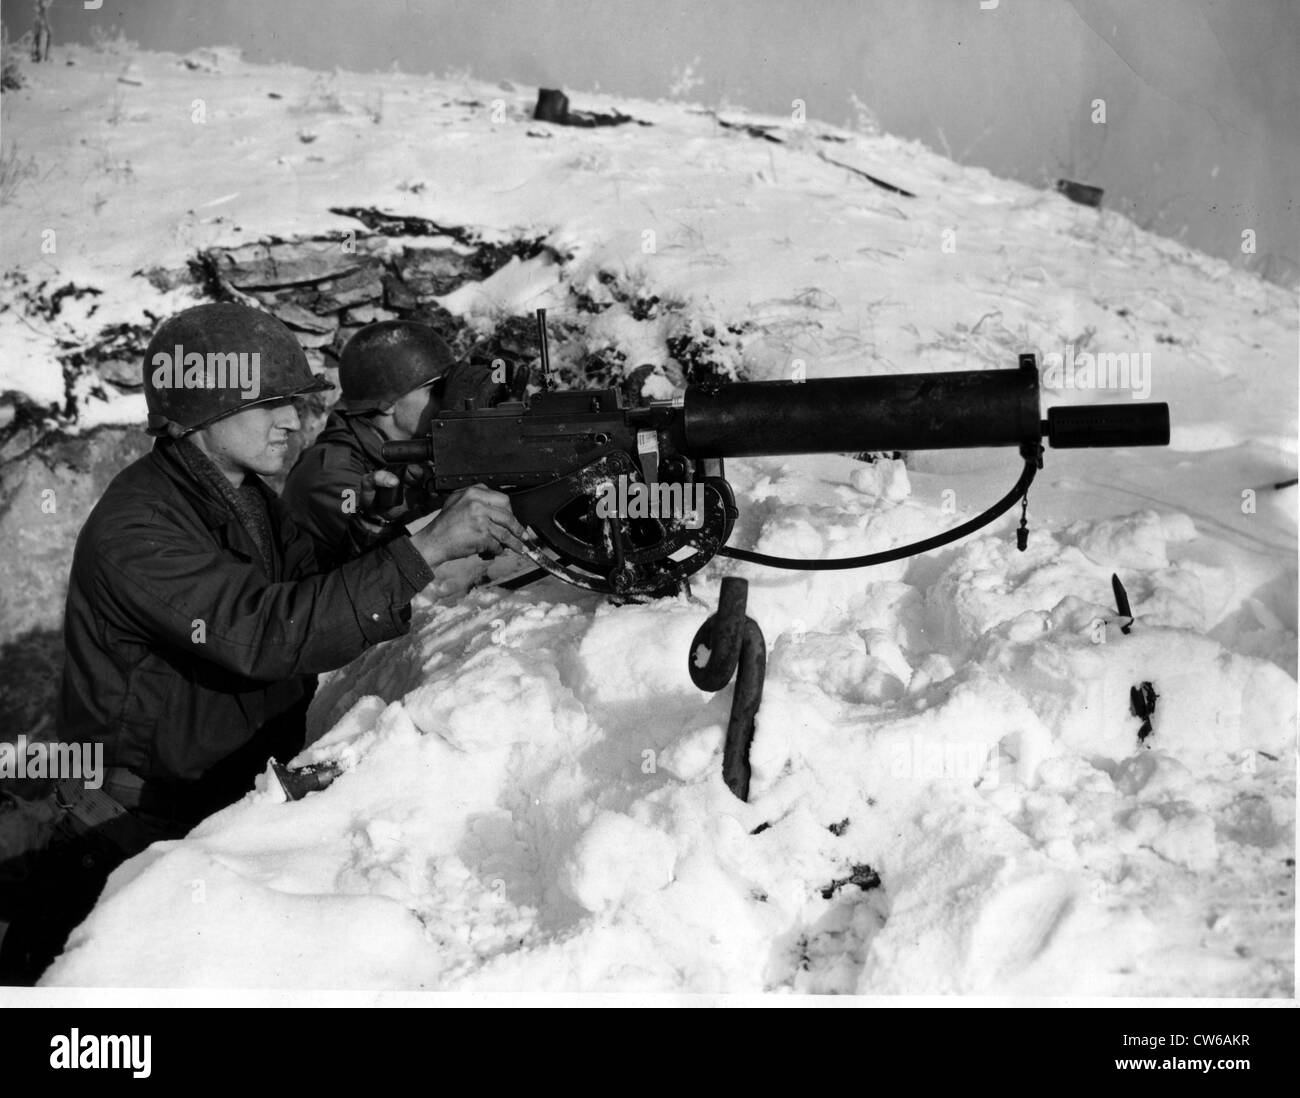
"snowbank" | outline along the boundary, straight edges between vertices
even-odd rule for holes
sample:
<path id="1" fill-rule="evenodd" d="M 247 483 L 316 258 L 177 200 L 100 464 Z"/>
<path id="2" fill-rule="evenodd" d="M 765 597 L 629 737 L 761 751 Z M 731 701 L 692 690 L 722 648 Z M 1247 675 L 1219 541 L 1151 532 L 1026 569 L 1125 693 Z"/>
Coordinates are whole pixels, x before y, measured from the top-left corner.
<path id="1" fill-rule="evenodd" d="M 431 988 L 465 990 L 1070 994 L 1281 994 L 1287 990 L 1291 908 L 1284 860 L 1292 851 L 1295 680 L 1272 663 L 1229 651 L 1187 624 L 1201 584 L 1167 562 L 1190 522 L 1144 512 L 1044 533 L 1019 565 L 1001 536 L 967 544 L 933 581 L 875 580 L 861 573 L 789 576 L 751 570 L 751 612 L 766 631 L 772 657 L 754 745 L 752 802 L 741 804 L 722 785 L 720 763 L 728 693 L 702 695 L 684 673 L 690 637 L 716 600 L 716 574 L 679 599 L 615 608 L 549 580 L 517 593 L 485 588 L 420 601 L 412 634 L 325 681 L 313 717 L 326 732 L 299 761 L 338 760 L 347 770 L 328 790 L 291 805 L 272 786 L 125 867 L 45 982 L 53 986 L 141 981 L 171 985 Z M 1128 636 L 1106 598 L 1110 574 L 1084 552 L 1115 560 L 1127 577 L 1138 622 Z M 872 544 L 832 503 L 806 506 L 811 527 L 841 531 L 845 549 Z M 1129 688 L 1151 680 L 1159 695 L 1152 734 L 1140 743 Z M 874 535 L 899 523 L 910 501 L 863 502 Z M 789 548 L 788 519 L 775 510 L 755 541 Z M 851 476 L 852 462 L 822 458 L 824 475 Z M 768 475 L 742 508 L 783 484 Z M 156 919 L 157 935 L 141 936 L 140 919 Z"/>

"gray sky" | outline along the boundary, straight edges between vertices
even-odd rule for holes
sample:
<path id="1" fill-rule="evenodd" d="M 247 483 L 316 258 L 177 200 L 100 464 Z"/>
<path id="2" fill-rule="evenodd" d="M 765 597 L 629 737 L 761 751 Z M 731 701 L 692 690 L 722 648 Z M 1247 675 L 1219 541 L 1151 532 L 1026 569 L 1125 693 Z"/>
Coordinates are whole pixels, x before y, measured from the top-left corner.
<path id="1" fill-rule="evenodd" d="M 1300 275 L 1296 201 L 1300 174 L 1300 4 L 1286 0 L 1003 0 L 987 11 L 978 0 L 653 0 L 275 0 L 104 0 L 100 11 L 85 11 L 81 0 L 53 0 L 54 41 L 89 40 L 93 27 L 117 28 L 145 47 L 183 52 L 200 45 L 237 44 L 249 60 L 290 62 L 314 68 L 445 73 L 467 69 L 480 78 L 565 87 L 580 107 L 582 90 L 662 98 L 691 63 L 699 81 L 687 98 L 788 115 L 793 98 L 805 99 L 809 116 L 836 123 L 853 122 L 852 95 L 866 103 L 886 129 L 1002 174 L 1037 184 L 1062 174 L 1107 188 L 1106 205 L 1129 212 L 1142 224 L 1240 264 L 1241 230 L 1255 229 L 1258 253 L 1250 262 L 1264 273 L 1293 284 Z M 4 0 L 3 18 L 13 35 L 29 28 L 35 0 Z M 1090 122 L 1091 103 L 1106 99 L 1106 125 Z"/>

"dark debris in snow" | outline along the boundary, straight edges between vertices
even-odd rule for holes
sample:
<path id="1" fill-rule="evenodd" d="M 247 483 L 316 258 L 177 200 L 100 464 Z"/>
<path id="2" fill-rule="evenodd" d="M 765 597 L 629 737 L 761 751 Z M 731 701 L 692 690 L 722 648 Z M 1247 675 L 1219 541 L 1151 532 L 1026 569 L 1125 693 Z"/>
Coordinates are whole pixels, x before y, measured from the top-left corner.
<path id="1" fill-rule="evenodd" d="M 881 877 L 867 864 L 854 864 L 848 877 L 834 879 L 831 883 L 820 890 L 823 898 L 829 900 L 844 886 L 850 884 L 855 885 L 863 891 L 868 891 L 881 886 Z"/>

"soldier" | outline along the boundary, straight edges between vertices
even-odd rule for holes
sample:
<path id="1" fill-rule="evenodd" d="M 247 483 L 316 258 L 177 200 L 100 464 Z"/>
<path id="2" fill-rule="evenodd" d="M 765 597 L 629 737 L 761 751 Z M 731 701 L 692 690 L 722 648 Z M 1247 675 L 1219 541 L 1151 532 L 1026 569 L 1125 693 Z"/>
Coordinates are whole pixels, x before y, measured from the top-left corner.
<path id="1" fill-rule="evenodd" d="M 397 320 L 370 324 L 353 335 L 340 355 L 339 374 L 342 397 L 313 445 L 304 450 L 286 480 L 282 498 L 300 525 L 312 535 L 322 566 L 332 566 L 352 558 L 387 535 L 385 519 L 400 512 L 410 518 L 433 511 L 442 501 L 422 486 L 423 470 L 409 469 L 399 497 L 390 509 L 369 509 L 359 506 L 362 482 L 373 477 L 381 488 L 397 488 L 398 478 L 384 468 L 381 450 L 384 441 L 407 440 L 427 433 L 433 416 L 444 406 L 461 407 L 467 397 L 485 408 L 505 394 L 506 386 L 495 382 L 489 368 L 456 361 L 449 347 L 430 326 L 413 321 Z"/>
<path id="2" fill-rule="evenodd" d="M 74 554 L 65 617 L 66 661 L 57 721 L 60 740 L 104 744 L 103 789 L 59 781 L 60 835 L 39 864 L 0 947 L 0 980 L 31 983 L 61 950 L 67 934 L 90 911 L 111 869 L 157 840 L 181 837 L 196 821 L 243 796 L 272 755 L 286 761 L 303 743 L 305 710 L 317 673 L 341 667 L 370 646 L 409 631 L 411 600 L 444 561 L 523 546 L 507 497 L 480 486 L 453 494 L 435 520 L 416 535 L 396 537 L 329 572 L 317 569 L 312 542 L 260 478 L 280 473 L 299 420 L 291 398 L 331 386 L 311 373 L 299 344 L 277 319 L 243 305 L 219 304 L 190 308 L 160 325 L 147 350 L 143 377 L 154 448 L 116 476 L 80 531 Z"/>

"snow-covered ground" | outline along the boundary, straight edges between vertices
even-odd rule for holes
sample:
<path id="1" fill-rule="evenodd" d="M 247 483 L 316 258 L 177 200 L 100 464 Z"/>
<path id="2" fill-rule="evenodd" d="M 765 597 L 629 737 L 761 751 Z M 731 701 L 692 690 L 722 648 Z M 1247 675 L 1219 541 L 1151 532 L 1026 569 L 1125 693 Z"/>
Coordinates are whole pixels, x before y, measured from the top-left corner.
<path id="1" fill-rule="evenodd" d="M 667 367 L 666 338 L 689 333 L 754 379 L 1011 366 L 1018 351 L 1150 354 L 1149 397 L 1172 404 L 1173 444 L 1165 450 L 1050 451 L 1030 498 L 1030 550 L 1015 551 L 1012 518 L 949 550 L 863 572 L 784 573 L 718 559 L 682 598 L 620 608 L 551 579 L 516 592 L 467 587 L 480 566 L 455 570 L 417 600 L 413 632 L 324 679 L 312 716 L 318 739 L 299 761 L 340 760 L 348 769 L 328 790 L 289 804 L 271 786 L 122 867 L 45 985 L 1061 995 L 1293 996 L 1297 488 L 1273 489 L 1296 472 L 1296 296 L 1108 214 L 952 163 L 915 143 L 768 117 L 782 143 L 754 139 L 682 103 L 575 101 L 582 110 L 612 106 L 654 125 L 582 130 L 530 122 L 533 89 L 392 75 L 362 76 L 245 65 L 227 51 L 178 58 L 75 50 L 5 100 L 5 139 L 37 165 L 4 209 L 5 271 L 101 288 L 44 325 L 15 307 L 0 312 L 0 387 L 62 401 L 55 340 L 90 341 L 102 327 L 182 307 L 186 291 L 161 294 L 132 271 L 181 266 L 197 247 L 358 227 L 327 207 L 366 204 L 502 237 L 545 236 L 553 251 L 445 299 L 483 326 L 539 307 L 581 323 L 585 347 Z M 847 556 L 929 535 L 983 509 L 1015 480 L 1014 454 L 979 450 L 865 465 L 840 456 L 730 461 L 741 517 L 731 544 L 794 556 Z M 686 676 L 687 647 L 726 574 L 744 575 L 770 651 L 749 805 L 727 792 L 719 770 L 729 691 L 702 695 Z M 1140 744 L 1129 689 L 1148 681 L 1159 694 L 1153 734 Z M 81 404 L 88 422 L 140 419 L 138 397 Z M 1045 404 L 1141 399 L 1133 388 L 1048 392 Z M 1126 636 L 1114 607 L 1111 573 L 1124 581 L 1137 621 Z M 576 314 L 574 292 L 607 301 L 623 298 L 598 315 Z M 839 165 L 851 165 L 916 194 L 893 195 Z"/>

